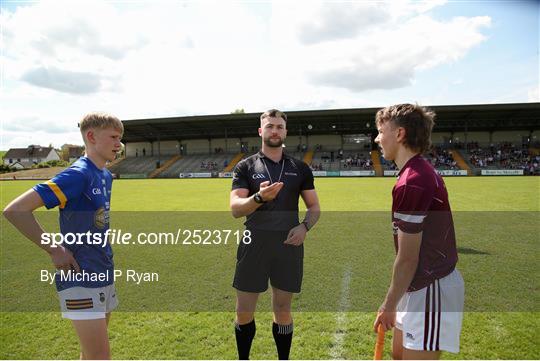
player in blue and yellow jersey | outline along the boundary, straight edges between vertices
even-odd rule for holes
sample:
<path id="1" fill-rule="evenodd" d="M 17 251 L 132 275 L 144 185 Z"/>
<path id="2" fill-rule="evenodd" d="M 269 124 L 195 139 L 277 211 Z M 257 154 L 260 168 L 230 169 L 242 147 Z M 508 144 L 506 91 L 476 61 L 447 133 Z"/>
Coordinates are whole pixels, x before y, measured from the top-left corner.
<path id="1" fill-rule="evenodd" d="M 86 154 L 66 169 L 47 182 L 37 185 L 14 200 L 5 208 L 4 215 L 20 232 L 47 252 L 56 268 L 56 285 L 61 305 L 62 316 L 71 320 L 80 340 L 82 359 L 110 359 L 110 350 L 107 327 L 111 311 L 117 307 L 118 303 L 114 286 L 114 266 L 112 249 L 105 236 L 109 226 L 109 217 L 112 181 L 112 175 L 105 167 L 107 161 L 112 161 L 120 150 L 123 125 L 117 117 L 103 113 L 90 113 L 83 118 L 79 126 L 86 146 Z M 33 211 L 43 206 L 49 209 L 59 206 L 59 215 L 60 229 L 62 235 L 73 234 L 82 242 L 72 242 L 56 245 L 44 241 L 45 232 L 34 216 Z"/>

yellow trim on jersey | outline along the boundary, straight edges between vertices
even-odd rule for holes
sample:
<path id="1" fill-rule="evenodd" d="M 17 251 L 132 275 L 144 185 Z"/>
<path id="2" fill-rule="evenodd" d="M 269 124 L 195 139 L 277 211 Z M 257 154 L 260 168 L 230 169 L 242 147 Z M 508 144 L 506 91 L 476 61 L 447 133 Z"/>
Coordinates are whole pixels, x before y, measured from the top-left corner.
<path id="1" fill-rule="evenodd" d="M 58 199 L 60 203 L 59 208 L 64 208 L 67 201 L 66 197 L 62 191 L 58 186 L 57 184 L 49 180 L 50 181 L 45 182 L 45 183 L 53 192 Z"/>

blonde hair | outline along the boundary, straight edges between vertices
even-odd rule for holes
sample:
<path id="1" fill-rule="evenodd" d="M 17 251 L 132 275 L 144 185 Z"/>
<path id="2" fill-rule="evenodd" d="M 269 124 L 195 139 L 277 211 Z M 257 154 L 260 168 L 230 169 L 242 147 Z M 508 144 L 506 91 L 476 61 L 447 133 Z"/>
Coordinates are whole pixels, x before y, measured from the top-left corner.
<path id="1" fill-rule="evenodd" d="M 116 117 L 110 114 L 101 112 L 93 112 L 84 116 L 80 122 L 79 125 L 80 130 L 84 138 L 86 130 L 93 129 L 101 129 L 112 128 L 119 131 L 123 134 L 124 128 L 122 122 Z"/>

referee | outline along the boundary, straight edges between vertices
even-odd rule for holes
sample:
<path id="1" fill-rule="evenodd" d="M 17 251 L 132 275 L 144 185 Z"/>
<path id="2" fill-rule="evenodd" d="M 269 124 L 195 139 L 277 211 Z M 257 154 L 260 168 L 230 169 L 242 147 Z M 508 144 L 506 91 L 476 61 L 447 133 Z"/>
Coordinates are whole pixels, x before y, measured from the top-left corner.
<path id="1" fill-rule="evenodd" d="M 283 153 L 283 145 L 287 132 L 286 126 L 287 114 L 272 108 L 261 115 L 258 132 L 262 140 L 262 150 L 238 163 L 234 171 L 230 203 L 232 213 L 235 218 L 246 217 L 245 227 L 251 232 L 251 242 L 247 244 L 241 242 L 237 252 L 237 262 L 233 285 L 237 292 L 235 331 L 239 359 L 248 359 L 252 343 L 256 330 L 254 314 L 259 294 L 268 290 L 268 279 L 272 287 L 273 333 L 279 359 L 288 359 L 292 341 L 293 323 L 291 312 L 292 293 L 300 293 L 303 273 L 303 243 L 307 233 L 318 220 L 320 213 L 319 201 L 314 186 L 313 175 L 308 165 Z M 305 219 L 300 223 L 298 213 L 298 203 L 300 195 L 306 205 L 307 211 Z"/>

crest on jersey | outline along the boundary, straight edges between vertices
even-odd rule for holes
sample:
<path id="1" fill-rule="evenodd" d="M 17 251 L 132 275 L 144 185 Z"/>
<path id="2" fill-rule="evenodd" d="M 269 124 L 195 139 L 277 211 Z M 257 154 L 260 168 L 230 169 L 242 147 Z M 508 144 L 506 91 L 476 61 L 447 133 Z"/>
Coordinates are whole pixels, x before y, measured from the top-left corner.
<path id="1" fill-rule="evenodd" d="M 96 228 L 101 229 L 105 228 L 108 224 L 109 222 L 109 213 L 104 207 L 100 207 L 95 213 L 94 218 L 94 224 Z"/>

